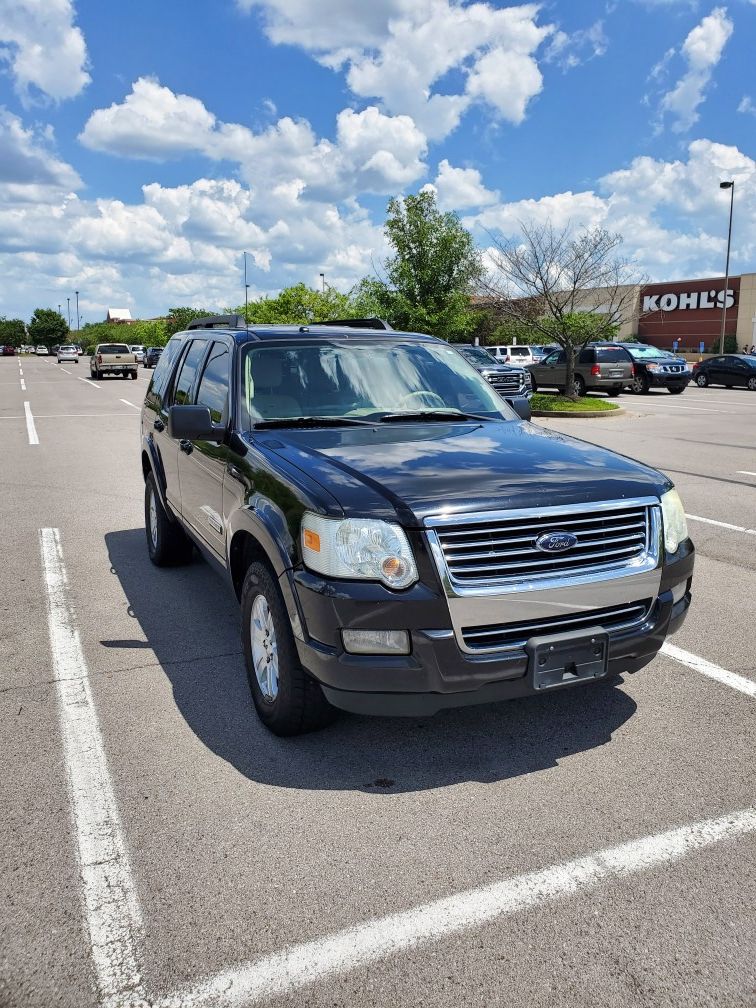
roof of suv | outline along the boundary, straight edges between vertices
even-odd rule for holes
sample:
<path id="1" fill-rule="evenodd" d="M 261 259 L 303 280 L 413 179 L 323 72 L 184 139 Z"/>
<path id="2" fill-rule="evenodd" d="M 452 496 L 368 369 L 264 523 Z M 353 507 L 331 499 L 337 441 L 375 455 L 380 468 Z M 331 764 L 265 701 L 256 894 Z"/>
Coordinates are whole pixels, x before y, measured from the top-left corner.
<path id="1" fill-rule="evenodd" d="M 387 339 L 411 337 L 420 341 L 439 342 L 438 338 L 427 334 L 395 330 L 379 319 L 367 319 L 341 320 L 308 324 L 245 324 L 241 315 L 229 315 L 195 319 L 187 329 L 175 335 L 187 336 L 202 332 L 216 332 L 231 335 L 237 344 L 272 339 L 290 339 L 294 337 L 307 337 L 320 338 L 337 336 L 344 337 L 379 339 Z"/>

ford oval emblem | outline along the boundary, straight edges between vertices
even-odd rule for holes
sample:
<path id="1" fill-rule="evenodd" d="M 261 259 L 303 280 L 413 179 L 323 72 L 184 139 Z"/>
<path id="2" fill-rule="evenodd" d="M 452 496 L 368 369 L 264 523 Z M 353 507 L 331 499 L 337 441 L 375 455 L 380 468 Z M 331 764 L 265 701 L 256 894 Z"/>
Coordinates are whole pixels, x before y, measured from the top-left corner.
<path id="1" fill-rule="evenodd" d="M 561 553 L 575 546 L 578 541 L 577 537 L 571 533 L 558 531 L 547 533 L 540 536 L 536 539 L 536 548 L 545 553 Z"/>

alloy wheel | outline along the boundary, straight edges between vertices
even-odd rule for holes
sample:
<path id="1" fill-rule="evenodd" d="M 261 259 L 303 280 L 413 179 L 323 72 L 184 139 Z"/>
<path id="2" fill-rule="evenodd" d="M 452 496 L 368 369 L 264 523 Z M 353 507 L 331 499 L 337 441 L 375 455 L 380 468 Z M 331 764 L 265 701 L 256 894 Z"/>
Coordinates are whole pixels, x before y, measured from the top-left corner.
<path id="1" fill-rule="evenodd" d="M 272 613 L 265 596 L 260 594 L 254 599 L 250 619 L 250 626 L 252 661 L 258 685 L 264 698 L 272 703 L 278 695 L 279 683 L 278 648 Z"/>

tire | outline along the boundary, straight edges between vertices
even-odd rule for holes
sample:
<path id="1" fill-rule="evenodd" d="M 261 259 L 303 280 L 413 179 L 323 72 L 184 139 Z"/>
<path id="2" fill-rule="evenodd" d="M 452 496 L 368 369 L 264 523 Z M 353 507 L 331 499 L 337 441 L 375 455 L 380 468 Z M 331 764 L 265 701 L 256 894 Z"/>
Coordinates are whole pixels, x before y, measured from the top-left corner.
<path id="1" fill-rule="evenodd" d="M 622 386 L 619 387 L 615 387 L 608 390 L 608 395 L 613 398 L 618 397 L 622 391 Z"/>
<path id="2" fill-rule="evenodd" d="M 241 594 L 242 643 L 252 698 L 261 721 L 271 732 L 279 736 L 294 736 L 323 728 L 335 718 L 337 712 L 326 700 L 320 687 L 300 666 L 289 618 L 277 583 L 266 565 L 255 561 L 247 570 Z"/>
<path id="3" fill-rule="evenodd" d="M 586 393 L 586 384 L 584 379 L 579 375 L 574 375 L 574 390 L 576 395 L 580 398 L 584 397 Z"/>
<path id="4" fill-rule="evenodd" d="M 94 380 L 99 381 L 102 377 L 100 372 L 99 369 L 95 369 L 94 374 Z M 89 373 L 92 374 L 92 372 Z"/>
<path id="5" fill-rule="evenodd" d="M 695 381 L 698 387 L 703 388 L 708 387 L 709 383 L 708 377 L 704 374 L 700 374 L 696 376 Z"/>
<path id="6" fill-rule="evenodd" d="M 538 390 L 538 386 L 535 380 L 531 374 L 531 391 L 535 394 Z"/>
<path id="7" fill-rule="evenodd" d="M 752 377 L 754 376 L 748 378 L 747 385 L 747 389 L 751 391 L 756 391 L 756 377 Z"/>
<path id="8" fill-rule="evenodd" d="M 648 379 L 645 375 L 640 374 L 633 377 L 630 387 L 635 394 L 649 394 L 650 386 Z"/>
<path id="9" fill-rule="evenodd" d="M 149 557 L 153 564 L 159 567 L 186 564 L 192 559 L 193 545 L 176 520 L 172 521 L 166 513 L 156 489 L 154 476 L 151 471 L 145 480 L 145 527 Z"/>
<path id="10" fill-rule="evenodd" d="M 685 391 L 686 386 L 677 386 L 675 387 L 668 387 L 668 392 L 674 395 L 678 395 Z"/>
<path id="11" fill-rule="evenodd" d="M 130 372 L 130 377 L 132 380 L 136 380 L 138 376 L 137 371 L 132 371 L 134 372 Z"/>

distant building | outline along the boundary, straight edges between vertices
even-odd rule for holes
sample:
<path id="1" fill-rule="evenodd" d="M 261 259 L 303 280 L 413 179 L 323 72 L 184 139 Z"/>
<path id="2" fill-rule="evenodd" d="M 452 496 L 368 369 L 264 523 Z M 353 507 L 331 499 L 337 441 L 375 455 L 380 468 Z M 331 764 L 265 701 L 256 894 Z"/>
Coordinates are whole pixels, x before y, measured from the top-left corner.
<path id="1" fill-rule="evenodd" d="M 124 308 L 108 308 L 106 319 L 106 323 L 123 324 L 129 324 L 134 321 L 129 310 Z"/>

